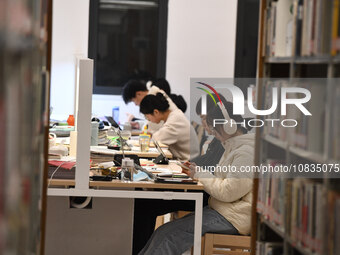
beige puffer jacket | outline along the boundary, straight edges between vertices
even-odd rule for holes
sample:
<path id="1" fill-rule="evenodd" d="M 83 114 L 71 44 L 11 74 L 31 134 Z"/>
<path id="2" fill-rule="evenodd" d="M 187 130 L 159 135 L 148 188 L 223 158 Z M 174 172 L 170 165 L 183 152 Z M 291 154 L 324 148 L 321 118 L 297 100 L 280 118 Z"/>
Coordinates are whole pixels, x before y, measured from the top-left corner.
<path id="1" fill-rule="evenodd" d="M 209 206 L 221 214 L 238 230 L 240 234 L 247 235 L 250 233 L 251 223 L 252 188 L 253 183 L 252 174 L 248 173 L 217 171 L 213 174 L 202 167 L 195 175 L 204 186 L 205 191 L 210 194 Z M 255 138 L 254 134 L 247 134 L 239 136 L 233 137 L 222 143 L 225 149 L 225 151 L 218 165 L 216 166 L 225 166 L 224 170 L 226 170 L 228 166 L 233 166 L 233 169 L 241 170 L 241 166 L 250 166 L 254 164 L 254 144 Z"/>

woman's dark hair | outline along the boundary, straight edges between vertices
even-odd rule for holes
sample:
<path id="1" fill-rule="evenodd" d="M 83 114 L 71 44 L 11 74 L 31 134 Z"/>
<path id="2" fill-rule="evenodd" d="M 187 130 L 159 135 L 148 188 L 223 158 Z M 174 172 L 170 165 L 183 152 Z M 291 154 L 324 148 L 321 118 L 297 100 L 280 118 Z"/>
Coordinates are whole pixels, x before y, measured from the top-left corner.
<path id="1" fill-rule="evenodd" d="M 207 109 L 207 113 L 215 107 L 215 103 L 211 96 L 207 94 L 206 97 Z M 202 113 L 202 99 L 201 96 L 196 105 L 196 113 L 197 115 L 201 115 Z M 226 103 L 226 100 L 223 95 L 219 94 L 218 94 L 222 101 L 223 102 L 225 101 Z M 214 94 L 212 94 L 212 95 L 217 103 L 219 101 L 218 97 Z"/>
<path id="2" fill-rule="evenodd" d="M 158 79 L 157 79 L 152 82 L 152 86 L 155 86 L 164 91 L 171 99 L 174 103 L 183 113 L 185 112 L 187 108 L 187 104 L 184 99 L 181 95 L 171 94 L 171 90 L 170 85 L 166 79 L 164 78 L 160 78 Z"/>
<path id="3" fill-rule="evenodd" d="M 238 124 L 237 125 L 238 130 L 240 130 L 245 134 L 250 130 L 253 128 L 248 125 L 248 119 L 244 119 L 241 115 L 234 115 L 233 112 L 233 105 L 232 103 L 221 98 L 221 100 L 229 115 L 231 119 L 235 120 Z M 209 126 L 213 126 L 213 123 L 214 119 L 225 119 L 225 118 L 219 106 L 215 105 L 212 109 L 208 111 L 207 116 L 207 123 Z M 218 127 L 219 125 L 218 124 L 215 128 L 215 130 L 219 131 Z M 238 123 L 244 123 L 246 125 L 242 125 Z"/>
<path id="4" fill-rule="evenodd" d="M 122 94 L 123 99 L 126 104 L 130 102 L 136 95 L 137 92 L 140 91 L 147 91 L 147 88 L 145 84 L 139 81 L 135 80 L 130 80 L 124 85 L 123 89 Z"/>
<path id="5" fill-rule="evenodd" d="M 184 114 L 187 108 L 187 104 L 183 97 L 181 95 L 171 94 L 169 96 L 176 106 L 177 106 Z"/>
<path id="6" fill-rule="evenodd" d="M 162 90 L 168 95 L 170 95 L 171 91 L 170 86 L 168 82 L 165 78 L 160 78 L 156 79 L 156 80 L 152 82 L 152 86 L 155 86 Z"/>
<path id="7" fill-rule="evenodd" d="M 140 104 L 140 112 L 144 114 L 153 114 L 155 109 L 156 109 L 161 112 L 164 112 L 169 109 L 169 104 L 167 100 L 162 93 L 158 93 L 155 95 L 148 95 L 144 97 Z"/>

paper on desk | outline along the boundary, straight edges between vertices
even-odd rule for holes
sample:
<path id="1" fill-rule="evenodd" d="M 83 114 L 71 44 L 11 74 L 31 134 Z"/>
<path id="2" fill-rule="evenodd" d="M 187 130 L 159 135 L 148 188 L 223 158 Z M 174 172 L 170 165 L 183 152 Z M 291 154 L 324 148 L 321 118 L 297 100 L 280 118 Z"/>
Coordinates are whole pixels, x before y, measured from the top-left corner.
<path id="1" fill-rule="evenodd" d="M 170 170 L 165 168 L 161 168 L 149 166 L 149 167 L 147 166 L 145 167 L 143 167 L 147 170 L 154 173 L 168 173 L 172 174 L 174 172 Z"/>
<path id="2" fill-rule="evenodd" d="M 57 160 L 60 161 L 76 161 L 76 158 L 72 156 L 64 156 L 59 159 Z"/>
<path id="3" fill-rule="evenodd" d="M 117 154 L 117 151 L 110 149 L 109 149 L 105 146 L 91 146 L 90 149 L 91 153 L 96 153 L 100 154 L 113 155 Z"/>
<path id="4" fill-rule="evenodd" d="M 64 145 L 69 145 L 70 143 L 70 137 L 57 137 L 56 139 L 56 143 L 59 144 L 61 144 L 63 142 Z"/>
<path id="5" fill-rule="evenodd" d="M 148 152 L 157 153 L 158 153 L 157 149 L 155 148 L 149 148 Z M 140 152 L 140 148 L 138 147 L 132 147 L 131 151 Z"/>

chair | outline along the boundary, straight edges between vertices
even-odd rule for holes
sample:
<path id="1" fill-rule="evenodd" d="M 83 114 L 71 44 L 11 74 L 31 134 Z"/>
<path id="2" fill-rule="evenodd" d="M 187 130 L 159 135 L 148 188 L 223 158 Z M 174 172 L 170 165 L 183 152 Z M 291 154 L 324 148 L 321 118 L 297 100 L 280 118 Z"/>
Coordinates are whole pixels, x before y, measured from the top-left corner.
<path id="1" fill-rule="evenodd" d="M 220 254 L 229 255 L 246 255 L 250 254 L 251 240 L 251 236 L 232 235 L 216 234 L 210 233 L 206 233 L 202 238 L 202 243 L 201 254 L 204 255 Z"/>

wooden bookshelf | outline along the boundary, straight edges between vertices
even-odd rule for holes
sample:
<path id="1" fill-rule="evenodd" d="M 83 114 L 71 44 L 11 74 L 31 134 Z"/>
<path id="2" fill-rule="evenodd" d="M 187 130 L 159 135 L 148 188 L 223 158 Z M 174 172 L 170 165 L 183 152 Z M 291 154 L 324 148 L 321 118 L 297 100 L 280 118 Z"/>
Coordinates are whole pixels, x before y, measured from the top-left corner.
<path id="1" fill-rule="evenodd" d="M 291 80 L 297 78 L 330 78 L 324 85 L 323 92 L 325 94 L 322 132 L 321 137 L 321 149 L 314 151 L 307 146 L 297 146 L 291 137 L 291 133 L 287 133 L 285 138 L 271 134 L 260 128 L 256 129 L 255 165 L 264 164 L 266 160 L 276 156 L 278 161 L 284 161 L 286 165 L 295 164 L 340 164 L 339 151 L 339 143 L 335 134 L 339 133 L 339 124 L 336 114 L 340 113 L 339 94 L 340 81 L 336 83 L 329 81 L 340 77 L 340 20 L 338 0 L 323 1 L 319 0 L 260 0 L 260 10 L 258 58 L 257 63 L 258 67 L 257 78 L 276 79 L 284 79 Z M 284 205 L 283 222 L 281 226 L 275 223 L 265 212 L 263 201 L 258 202 L 258 197 L 265 193 L 258 174 L 254 181 L 254 195 L 252 213 L 252 255 L 256 254 L 257 243 L 276 242 L 282 242 L 284 255 L 297 254 L 310 255 L 327 254 L 331 255 L 335 254 L 336 245 L 329 237 L 329 231 L 334 231 L 335 226 L 331 222 L 332 217 L 329 207 L 329 194 L 339 194 L 340 173 L 333 173 L 332 177 L 338 177 L 329 179 L 330 173 L 322 173 L 316 178 L 307 180 L 302 176 L 291 176 L 282 182 L 285 188 L 281 201 Z M 297 237 L 292 238 L 292 207 L 295 202 L 294 195 L 288 192 L 301 190 L 306 194 L 316 197 L 316 189 L 320 200 L 325 200 L 325 204 L 313 202 L 314 206 L 318 205 L 323 210 L 309 211 L 307 200 L 307 212 L 312 213 L 311 220 L 316 220 L 316 214 L 322 212 L 325 226 L 321 235 L 324 246 L 319 246 L 320 242 L 310 241 L 307 230 L 301 230 L 302 234 L 296 233 Z M 273 31 L 273 23 L 270 19 L 280 11 L 282 20 L 282 10 L 288 11 L 292 19 L 287 18 L 286 31 L 281 27 L 279 31 L 286 34 L 286 45 L 278 41 L 279 37 Z M 265 92 L 266 88 L 260 81 L 257 87 L 257 109 L 263 109 L 266 98 Z M 276 51 L 278 46 L 287 48 Z M 283 21 L 275 20 L 277 26 Z M 308 22 L 314 22 L 312 26 L 308 27 Z M 278 197 L 274 197 L 273 202 L 277 202 Z M 303 12 L 311 17 L 304 16 Z M 301 187 L 298 183 L 301 178 Z M 304 226 L 309 226 L 307 221 Z M 321 11 L 315 7 L 321 7 Z M 275 182 L 269 181 L 270 185 Z"/>

